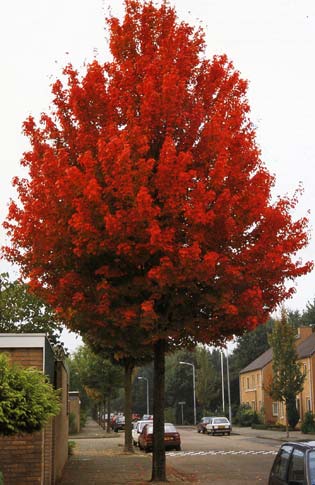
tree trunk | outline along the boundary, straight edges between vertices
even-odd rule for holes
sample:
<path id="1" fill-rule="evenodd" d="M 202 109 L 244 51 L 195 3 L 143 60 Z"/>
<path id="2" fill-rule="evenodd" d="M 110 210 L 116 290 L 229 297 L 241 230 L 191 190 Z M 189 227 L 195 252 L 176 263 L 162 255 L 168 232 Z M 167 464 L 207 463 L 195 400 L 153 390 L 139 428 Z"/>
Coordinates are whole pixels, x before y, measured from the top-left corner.
<path id="1" fill-rule="evenodd" d="M 111 432 L 111 398 L 110 393 L 108 393 L 107 402 L 107 427 L 106 432 L 109 433 Z"/>
<path id="2" fill-rule="evenodd" d="M 288 440 L 289 436 L 289 428 L 288 413 L 288 404 L 286 401 L 286 437 Z"/>
<path id="3" fill-rule="evenodd" d="M 127 359 L 125 365 L 124 388 L 125 386 L 125 406 L 124 410 L 125 418 L 125 434 L 124 451 L 129 452 L 133 452 L 132 433 L 132 387 L 131 383 L 132 373 L 134 366 L 132 362 Z"/>
<path id="4" fill-rule="evenodd" d="M 164 418 L 165 396 L 165 340 L 159 340 L 154 345 L 154 367 L 153 406 L 154 422 L 153 445 L 152 474 L 151 482 L 166 482 L 166 461 L 164 441 Z"/>

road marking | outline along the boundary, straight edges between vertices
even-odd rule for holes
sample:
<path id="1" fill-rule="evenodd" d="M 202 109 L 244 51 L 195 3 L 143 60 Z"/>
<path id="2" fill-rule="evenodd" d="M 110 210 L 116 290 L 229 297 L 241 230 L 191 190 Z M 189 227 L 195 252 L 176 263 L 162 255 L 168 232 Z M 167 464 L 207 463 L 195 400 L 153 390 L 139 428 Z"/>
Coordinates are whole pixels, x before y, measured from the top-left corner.
<path id="1" fill-rule="evenodd" d="M 248 455 L 276 455 L 278 451 L 268 450 L 262 450 L 258 451 L 248 450 L 250 451 L 245 450 L 233 451 L 216 450 L 212 450 L 210 451 L 193 451 L 171 452 L 167 452 L 167 456 L 179 456 L 177 457 L 184 456 L 204 456 L 209 455 L 213 456 L 218 455 L 243 455 L 241 456 Z"/>

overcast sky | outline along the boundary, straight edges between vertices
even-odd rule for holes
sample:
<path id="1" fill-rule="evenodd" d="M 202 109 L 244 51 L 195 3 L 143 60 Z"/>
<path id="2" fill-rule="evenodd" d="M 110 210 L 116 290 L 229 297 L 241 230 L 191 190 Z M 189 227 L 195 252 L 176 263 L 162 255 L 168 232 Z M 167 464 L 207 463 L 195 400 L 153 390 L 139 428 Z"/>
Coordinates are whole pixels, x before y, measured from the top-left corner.
<path id="1" fill-rule="evenodd" d="M 245 79 L 249 80 L 249 98 L 252 111 L 251 117 L 257 127 L 257 139 L 262 151 L 262 156 L 270 172 L 275 174 L 277 180 L 275 194 L 292 194 L 301 182 L 305 190 L 295 215 L 300 216 L 310 210 L 310 229 L 314 233 L 315 181 L 314 171 L 315 149 L 314 123 L 315 107 L 315 1 L 310 0 L 173 0 L 179 17 L 195 25 L 202 24 L 206 32 L 208 57 L 225 52 Z M 63 66 L 70 61 L 79 69 L 97 53 L 100 59 L 104 59 L 108 53 L 104 20 L 109 5 L 114 14 L 120 16 L 123 11 L 123 0 L 27 0 L 11 0 L 2 6 L 0 25 L 1 54 L 0 125 L 1 148 L 0 153 L 0 218 L 2 222 L 6 214 L 9 197 L 15 197 L 10 183 L 14 175 L 21 174 L 19 161 L 28 144 L 21 134 L 21 123 L 31 113 L 36 117 L 51 104 L 50 84 L 60 74 Z M 308 301 L 313 301 L 315 294 L 315 272 L 298 280 L 296 295 L 286 303 L 289 308 L 303 310 Z M 300 256 L 305 259 L 313 259 L 315 245 L 313 236 L 310 245 Z M 0 272 L 9 270 L 14 278 L 17 274 L 3 260 L 0 264 Z M 77 343 L 66 336 L 66 344 L 72 349 Z M 4 242 L 4 233 L 0 232 L 0 244 Z"/>

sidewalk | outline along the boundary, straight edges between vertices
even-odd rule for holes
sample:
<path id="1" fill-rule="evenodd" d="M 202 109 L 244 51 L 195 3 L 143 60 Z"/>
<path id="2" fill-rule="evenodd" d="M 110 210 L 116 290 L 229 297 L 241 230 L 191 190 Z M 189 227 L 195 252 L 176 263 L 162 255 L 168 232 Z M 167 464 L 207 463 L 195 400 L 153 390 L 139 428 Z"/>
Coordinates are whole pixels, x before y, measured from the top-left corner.
<path id="1" fill-rule="evenodd" d="M 239 427 L 233 426 L 232 433 L 247 436 L 254 437 L 260 439 L 270 439 L 275 440 L 280 442 L 289 441 L 315 441 L 315 434 L 304 434 L 300 431 L 289 431 L 289 438 L 286 437 L 286 432 L 281 430 L 282 431 L 259 429 L 253 429 L 249 427 Z"/>
<path id="2" fill-rule="evenodd" d="M 124 439 L 124 433 L 114 433 L 108 434 L 93 420 L 89 419 L 85 427 L 79 434 L 70 437 L 76 444 L 73 455 L 69 459 L 64 470 L 62 480 L 58 482 L 58 485 L 122 485 L 147 485 L 151 477 L 152 455 L 145 455 L 137 450 L 133 453 L 127 453 L 123 451 Z M 185 476 L 172 467 L 167 466 L 167 477 L 170 485 L 180 483 L 183 485 L 192 485 L 196 483 L 193 476 Z"/>

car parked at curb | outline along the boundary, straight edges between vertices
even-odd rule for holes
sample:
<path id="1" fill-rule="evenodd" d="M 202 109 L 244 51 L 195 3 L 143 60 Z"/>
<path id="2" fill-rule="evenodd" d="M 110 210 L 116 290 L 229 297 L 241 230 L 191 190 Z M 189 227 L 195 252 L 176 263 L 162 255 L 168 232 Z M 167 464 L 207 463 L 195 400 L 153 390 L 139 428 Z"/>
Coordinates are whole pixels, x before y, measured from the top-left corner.
<path id="1" fill-rule="evenodd" d="M 153 422 L 152 420 L 140 420 L 136 422 L 135 421 L 132 431 L 132 437 L 134 447 L 139 445 L 139 437 L 145 425 L 150 424 L 154 423 Z"/>
<path id="2" fill-rule="evenodd" d="M 286 442 L 281 445 L 273 464 L 271 470 L 268 483 L 270 485 L 315 485 L 315 441 L 308 441 L 306 442 Z"/>
<path id="3" fill-rule="evenodd" d="M 231 431 L 231 424 L 229 420 L 225 417 L 213 417 L 210 422 L 206 425 L 206 431 L 207 433 L 212 435 L 219 434 L 225 434 L 230 435 Z"/>
<path id="4" fill-rule="evenodd" d="M 202 417 L 200 421 L 197 425 L 197 432 L 200 433 L 205 433 L 207 432 L 206 428 L 207 424 L 209 424 L 213 418 L 214 417 Z"/>
<path id="5" fill-rule="evenodd" d="M 164 444 L 166 450 L 173 449 L 180 451 L 181 449 L 181 440 L 180 435 L 177 431 L 175 427 L 172 423 L 164 423 Z M 153 423 L 151 424 L 146 424 L 143 429 L 139 437 L 139 448 L 147 452 L 152 451 L 153 441 Z"/>
<path id="6" fill-rule="evenodd" d="M 117 416 L 115 420 L 113 421 L 112 426 L 113 431 L 118 433 L 119 430 L 124 430 L 125 428 L 125 416 Z"/>

